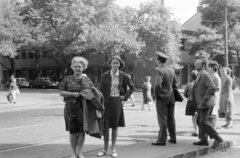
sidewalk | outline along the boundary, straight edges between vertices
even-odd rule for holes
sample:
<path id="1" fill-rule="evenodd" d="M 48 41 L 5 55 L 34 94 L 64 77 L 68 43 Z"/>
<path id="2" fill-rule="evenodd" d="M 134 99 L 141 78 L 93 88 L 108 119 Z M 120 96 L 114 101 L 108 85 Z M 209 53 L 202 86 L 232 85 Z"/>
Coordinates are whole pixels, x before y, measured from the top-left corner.
<path id="1" fill-rule="evenodd" d="M 217 148 L 214 152 L 210 147 L 212 146 L 214 140 L 209 140 L 209 145 L 208 147 L 196 146 L 192 145 L 192 143 L 198 141 L 198 137 L 191 137 L 187 131 L 182 131 L 181 127 L 177 127 L 177 144 L 166 143 L 166 146 L 155 146 L 151 145 L 151 143 L 156 141 L 156 138 L 149 140 L 145 141 L 145 140 L 132 144 L 124 145 L 119 145 L 115 148 L 118 154 L 118 158 L 193 158 L 201 156 L 210 154 L 211 153 L 224 152 L 222 148 L 224 145 L 226 150 L 234 146 L 240 145 L 240 132 L 239 134 L 240 125 L 239 123 L 235 123 L 233 128 L 231 129 L 226 129 L 222 128 L 217 130 L 220 135 L 224 140 L 224 143 Z M 100 150 L 92 152 L 92 151 L 83 154 L 87 158 L 92 158 L 96 157 L 96 156 L 99 151 Z M 107 158 L 111 157 L 111 150 L 109 147 L 108 154 L 102 157 L 103 158 Z M 133 133 L 129 134 L 133 136 Z M 239 120 L 239 116 L 238 119 L 236 120 Z M 121 138 L 120 140 L 117 141 L 121 141 Z"/>
<path id="2" fill-rule="evenodd" d="M 172 158 L 192 158 L 201 156 L 206 155 L 213 152 L 210 148 L 213 143 L 213 139 L 209 141 L 209 146 L 207 147 L 195 146 L 191 143 L 198 141 L 198 137 L 191 137 L 189 128 L 187 126 L 183 126 L 178 123 L 177 128 L 177 144 L 166 143 L 166 146 L 152 146 L 151 143 L 156 141 L 157 131 L 156 127 L 149 127 L 143 131 L 139 131 L 131 133 L 127 133 L 128 137 L 119 138 L 116 149 L 118 153 L 118 158 L 165 158 L 163 157 Z M 224 145 L 228 148 L 235 146 L 240 144 L 240 109 L 239 107 L 237 112 L 236 110 L 233 121 L 233 128 L 229 129 L 220 128 L 224 121 L 224 119 L 218 119 L 217 124 L 217 130 L 220 135 L 224 140 Z M 19 97 L 16 104 L 12 104 L 6 101 L 6 96 L 1 96 L 0 101 L 0 111 L 5 110 L 11 109 L 15 108 L 34 107 L 45 105 L 59 104 L 63 104 L 62 100 L 57 101 L 45 100 L 33 98 L 25 97 Z M 93 151 L 92 145 L 97 144 L 95 138 L 90 139 L 85 142 L 91 144 L 91 148 L 84 153 L 85 158 L 95 158 L 100 149 L 102 148 L 103 142 L 99 140 L 100 144 L 99 148 Z M 120 141 L 121 142 L 128 140 L 129 139 L 134 139 L 139 140 L 133 143 L 121 145 Z M 143 133 L 150 133 L 150 139 L 144 139 Z M 108 155 L 101 157 L 103 158 L 107 158 L 111 157 L 111 150 L 109 149 Z M 239 89 L 235 91 L 235 94 L 240 94 L 240 90 Z M 222 149 L 221 146 L 216 150 L 220 153 Z M 184 89 L 179 89 L 180 93 Z M 239 101 L 238 96 L 235 100 Z M 120 134 L 124 131 L 119 131 Z M 234 105 L 238 107 L 238 104 Z M 142 139 L 136 139 L 140 137 Z M 176 106 L 181 106 L 180 104 Z M 178 120 L 175 121 L 178 122 Z"/>

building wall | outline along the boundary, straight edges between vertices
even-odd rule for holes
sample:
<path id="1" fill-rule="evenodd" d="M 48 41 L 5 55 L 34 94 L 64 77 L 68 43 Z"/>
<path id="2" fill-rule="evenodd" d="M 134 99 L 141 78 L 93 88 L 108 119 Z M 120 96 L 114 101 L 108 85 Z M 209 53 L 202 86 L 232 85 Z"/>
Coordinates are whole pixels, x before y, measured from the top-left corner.
<path id="1" fill-rule="evenodd" d="M 60 68 L 54 59 L 42 56 L 37 60 L 28 54 L 24 54 L 15 59 L 15 77 L 24 77 L 27 79 L 33 80 L 37 77 L 39 76 L 46 77 L 50 77 L 54 80 L 58 80 L 62 79 L 61 77 L 61 73 Z M 109 69 L 107 62 L 110 58 L 110 56 L 106 56 L 102 54 L 98 54 L 94 55 L 86 55 L 82 57 L 86 58 L 89 62 L 88 68 L 83 72 L 85 73 L 92 79 L 95 84 L 98 84 L 100 81 L 101 74 L 105 72 L 105 71 Z M 126 64 L 124 71 L 127 72 L 133 76 L 134 62 L 135 61 L 130 59 L 132 59 L 132 55 L 126 55 L 126 57 L 124 56 Z M 69 75 L 73 73 L 70 67 L 71 63 L 71 61 L 74 56 L 70 56 L 66 58 L 67 62 L 67 67 L 69 67 L 65 70 L 67 73 Z M 3 74 L 1 75 L 3 78 L 3 82 L 6 83 L 10 75 L 8 70 L 4 69 L 3 70 Z M 3 62 L 7 63 L 7 60 Z"/>

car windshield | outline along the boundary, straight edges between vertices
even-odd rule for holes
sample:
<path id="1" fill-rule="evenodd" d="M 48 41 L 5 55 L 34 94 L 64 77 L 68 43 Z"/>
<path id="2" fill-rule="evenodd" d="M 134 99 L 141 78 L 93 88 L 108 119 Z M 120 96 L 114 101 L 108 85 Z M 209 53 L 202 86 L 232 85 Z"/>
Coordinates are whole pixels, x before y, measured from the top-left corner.
<path id="1" fill-rule="evenodd" d="M 25 81 L 27 80 L 23 78 L 21 78 L 17 80 L 21 81 Z"/>
<path id="2" fill-rule="evenodd" d="M 51 81 L 51 79 L 47 78 L 49 79 L 44 79 L 44 81 Z"/>

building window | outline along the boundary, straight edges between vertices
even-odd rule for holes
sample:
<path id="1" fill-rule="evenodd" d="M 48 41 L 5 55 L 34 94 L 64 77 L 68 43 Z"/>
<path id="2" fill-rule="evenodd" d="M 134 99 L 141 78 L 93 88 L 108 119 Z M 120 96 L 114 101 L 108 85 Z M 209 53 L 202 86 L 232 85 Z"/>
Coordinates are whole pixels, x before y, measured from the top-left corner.
<path id="1" fill-rule="evenodd" d="M 34 54 L 33 53 L 29 53 L 29 59 L 33 59 L 34 58 Z"/>
<path id="2" fill-rule="evenodd" d="M 43 54 L 42 52 L 42 58 L 47 58 L 49 56 L 48 53 L 44 52 Z"/>
<path id="3" fill-rule="evenodd" d="M 188 39 L 183 39 L 182 37 L 181 42 L 182 47 L 181 45 L 180 50 L 186 50 L 185 44 L 187 40 Z"/>
<path id="4" fill-rule="evenodd" d="M 26 59 L 26 54 L 27 53 L 23 52 L 22 52 L 21 56 L 22 54 L 22 59 Z"/>

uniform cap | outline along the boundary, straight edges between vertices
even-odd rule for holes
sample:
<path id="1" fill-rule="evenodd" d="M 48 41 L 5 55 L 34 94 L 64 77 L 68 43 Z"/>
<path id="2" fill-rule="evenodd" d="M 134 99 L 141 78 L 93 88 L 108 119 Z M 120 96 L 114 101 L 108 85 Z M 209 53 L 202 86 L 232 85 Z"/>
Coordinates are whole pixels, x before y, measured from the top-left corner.
<path id="1" fill-rule="evenodd" d="M 156 53 L 158 56 L 158 58 L 168 59 L 170 57 L 165 54 L 161 52 L 156 52 Z"/>

